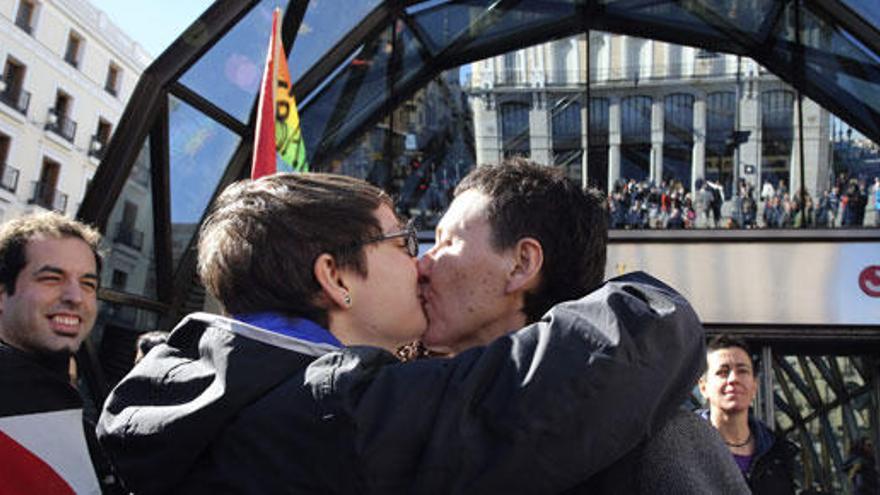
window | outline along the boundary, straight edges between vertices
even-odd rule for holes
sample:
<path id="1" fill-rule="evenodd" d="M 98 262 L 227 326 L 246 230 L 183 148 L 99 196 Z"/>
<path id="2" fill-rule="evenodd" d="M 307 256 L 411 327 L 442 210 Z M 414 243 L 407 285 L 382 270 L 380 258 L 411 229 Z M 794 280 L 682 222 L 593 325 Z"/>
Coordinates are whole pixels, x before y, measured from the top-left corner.
<path id="1" fill-rule="evenodd" d="M 25 65 L 11 57 L 8 57 L 4 68 L 3 77 L 3 83 L 0 87 L 0 101 L 25 115 L 29 104 L 30 94 L 22 90 L 26 69 Z"/>
<path id="2" fill-rule="evenodd" d="M 609 129 L 609 100 L 605 98 L 591 98 L 589 111 L 588 160 L 588 184 L 607 192 L 608 186 Z"/>
<path id="3" fill-rule="evenodd" d="M 47 209 L 54 210 L 64 213 L 66 209 L 67 195 L 56 190 L 60 174 L 60 169 L 61 165 L 57 162 L 49 158 L 44 158 L 40 174 L 39 180 L 34 183 L 34 190 L 30 203 L 35 204 Z"/>
<path id="4" fill-rule="evenodd" d="M 110 139 L 112 132 L 112 124 L 104 119 L 99 119 L 95 134 L 92 138 L 89 150 L 89 155 L 99 158 L 103 158 L 104 150 Z"/>
<path id="5" fill-rule="evenodd" d="M 19 6 L 16 16 L 15 24 L 30 35 L 32 33 L 34 25 L 36 6 L 33 0 L 21 0 Z"/>
<path id="6" fill-rule="evenodd" d="M 74 67 L 79 67 L 82 49 L 84 42 L 83 38 L 72 30 L 69 35 L 65 55 L 64 60 Z"/>
<path id="7" fill-rule="evenodd" d="M 67 140 L 73 142 L 76 131 L 76 123 L 70 117 L 72 102 L 72 97 L 63 91 L 58 90 L 54 106 L 49 111 L 48 119 L 46 129 L 59 134 Z"/>
<path id="8" fill-rule="evenodd" d="M 8 154 L 11 143 L 11 138 L 1 133 L 0 134 L 0 188 L 1 188 L 13 193 L 16 191 L 19 174 L 19 170 L 12 167 L 7 164 Z"/>
<path id="9" fill-rule="evenodd" d="M 530 104 L 522 101 L 511 101 L 500 104 L 502 148 L 505 157 L 519 156 L 528 158 L 530 154 L 530 137 L 529 118 Z"/>
<path id="10" fill-rule="evenodd" d="M 114 64 L 112 62 L 109 66 L 105 83 L 105 90 L 109 93 L 114 96 L 118 96 L 119 91 L 120 87 L 121 73 L 121 69 Z"/>
<path id="11" fill-rule="evenodd" d="M 633 179 L 640 181 L 648 179 L 650 175 L 651 137 L 651 124 L 653 99 L 649 96 L 630 96 L 622 99 L 621 104 L 621 146 L 620 150 L 621 158 L 620 178 L 626 180 Z"/>
<path id="12" fill-rule="evenodd" d="M 773 186 L 784 185 L 788 182 L 793 148 L 794 128 L 794 92 L 783 90 L 765 92 L 761 94 L 761 121 L 762 125 L 761 162 L 761 183 L 768 182 Z"/>
<path id="13" fill-rule="evenodd" d="M 127 283 L 128 274 L 123 271 L 114 269 L 112 275 L 111 284 L 111 288 L 120 291 L 124 291 L 126 287 Z"/>
<path id="14" fill-rule="evenodd" d="M 689 94 L 678 93 L 669 95 L 664 98 L 664 135 L 662 179 L 669 183 L 680 182 L 686 189 L 690 189 L 692 163 L 693 137 L 693 119 L 694 97 Z"/>

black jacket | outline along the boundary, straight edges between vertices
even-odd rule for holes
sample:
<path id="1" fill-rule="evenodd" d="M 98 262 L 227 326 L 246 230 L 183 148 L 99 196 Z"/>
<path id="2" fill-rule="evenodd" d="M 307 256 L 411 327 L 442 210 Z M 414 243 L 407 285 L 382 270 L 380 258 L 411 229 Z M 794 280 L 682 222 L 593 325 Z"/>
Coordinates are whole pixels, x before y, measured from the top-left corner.
<path id="1" fill-rule="evenodd" d="M 583 299 L 554 307 L 541 321 L 482 348 L 473 349 L 453 358 L 401 364 L 389 353 L 375 348 L 353 347 L 332 352 L 322 346 L 267 332 L 226 318 L 202 314 L 191 315 L 174 330 L 166 344 L 151 352 L 110 394 L 98 426 L 99 437 L 130 489 L 138 493 L 175 492 L 269 493 L 557 493 L 577 485 L 631 450 L 669 418 L 697 380 L 704 360 L 704 332 L 689 304 L 671 289 L 643 274 L 634 274 L 608 283 Z"/>
<path id="2" fill-rule="evenodd" d="M 756 447 L 755 456 L 747 473 L 748 483 L 754 494 L 778 494 L 782 495 L 795 493 L 794 473 L 798 448 L 795 444 L 771 431 L 760 421 L 750 418 L 749 425 L 756 439 Z"/>

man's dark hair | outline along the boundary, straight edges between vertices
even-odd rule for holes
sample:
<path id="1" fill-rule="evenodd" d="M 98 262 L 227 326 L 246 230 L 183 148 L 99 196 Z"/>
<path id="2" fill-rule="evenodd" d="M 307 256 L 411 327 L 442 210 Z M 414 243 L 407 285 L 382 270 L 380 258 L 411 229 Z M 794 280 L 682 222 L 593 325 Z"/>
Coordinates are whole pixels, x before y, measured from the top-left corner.
<path id="1" fill-rule="evenodd" d="M 100 278 L 102 259 L 99 247 L 101 236 L 97 230 L 90 226 L 55 212 L 43 212 L 22 216 L 11 220 L 0 226 L 0 284 L 9 295 L 15 294 L 16 286 L 16 280 L 20 272 L 27 263 L 26 254 L 26 247 L 33 240 L 39 238 L 54 239 L 73 238 L 80 239 L 88 245 L 95 258 L 97 274 Z"/>
<path id="2" fill-rule="evenodd" d="M 575 183 L 564 176 L 561 169 L 542 165 L 520 158 L 511 158 L 498 165 L 480 166 L 465 177 L 454 191 L 456 196 L 468 190 L 476 190 L 489 196 L 488 217 L 492 232 L 490 240 L 494 249 L 503 250 L 512 247 L 522 238 L 530 237 L 539 241 L 545 254 L 539 286 L 525 295 L 524 311 L 529 322 L 537 321 L 553 305 L 563 301 L 580 298 L 598 287 L 604 279 L 608 230 L 603 195 L 595 189 L 584 191 Z"/>
<path id="3" fill-rule="evenodd" d="M 710 339 L 707 345 L 707 355 L 717 350 L 733 348 L 739 348 L 745 352 L 751 362 L 752 362 L 753 374 L 757 374 L 757 364 L 752 357 L 752 353 L 750 348 L 746 341 L 740 338 L 727 334 L 721 334 Z"/>
<path id="4" fill-rule="evenodd" d="M 303 174 L 278 174 L 253 181 L 247 180 L 232 184 L 218 198 L 200 230 L 198 270 L 202 281 L 210 294 L 217 299 L 229 314 L 238 314 L 271 311 L 293 316 L 306 317 L 326 327 L 327 315 L 317 299 L 321 287 L 313 273 L 314 262 L 323 252 L 334 255 L 337 266 L 351 268 L 361 275 L 367 276 L 365 257 L 357 243 L 381 233 L 381 225 L 374 212 L 382 205 L 392 206 L 390 198 L 381 190 L 359 179 L 331 174 L 307 173 Z"/>

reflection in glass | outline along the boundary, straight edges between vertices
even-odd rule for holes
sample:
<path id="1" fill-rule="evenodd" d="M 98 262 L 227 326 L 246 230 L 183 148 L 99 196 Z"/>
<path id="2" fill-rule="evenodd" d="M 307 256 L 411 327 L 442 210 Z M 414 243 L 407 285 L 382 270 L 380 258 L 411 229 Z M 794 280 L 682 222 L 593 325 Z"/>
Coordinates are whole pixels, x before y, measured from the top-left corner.
<path id="1" fill-rule="evenodd" d="M 243 123 L 247 122 L 257 95 L 265 61 L 272 23 L 272 12 L 276 6 L 284 11 L 289 0 L 263 0 L 250 11 L 180 78 L 180 82 Z M 290 65 L 292 72 L 296 66 L 295 60 L 291 58 Z"/>
<path id="2" fill-rule="evenodd" d="M 289 57 L 289 64 L 292 80 L 295 82 L 350 31 L 361 20 L 371 11 L 380 4 L 380 0 L 311 0 L 309 4 L 298 32 Z"/>
<path id="3" fill-rule="evenodd" d="M 114 207 L 109 216 L 105 235 L 102 242 L 102 249 L 107 253 L 102 271 L 101 287 L 155 299 L 157 295 L 156 290 L 156 273 L 154 243 L 154 223 L 150 156 L 149 145 L 146 141 L 133 165 L 130 174 Z"/>
<path id="4" fill-rule="evenodd" d="M 609 103 L 607 98 L 591 98 L 589 114 L 588 159 L 588 185 L 599 189 L 608 192 L 608 166 L 609 144 Z"/>
<path id="5" fill-rule="evenodd" d="M 583 153 L 582 138 L 584 133 L 582 127 L 582 103 L 583 93 L 558 94 L 551 97 L 552 105 L 550 112 L 552 127 L 553 165 L 563 167 L 569 177 L 580 183 L 581 166 Z"/>
<path id="6" fill-rule="evenodd" d="M 532 104 L 521 97 L 516 98 L 511 96 L 509 100 L 499 103 L 501 123 L 500 121 L 503 156 L 506 158 L 516 156 L 527 158 L 530 156 L 530 135 L 529 112 Z"/>
<path id="7" fill-rule="evenodd" d="M 766 183 L 775 188 L 776 194 L 781 196 L 788 193 L 789 174 L 793 149 L 794 117 L 794 96 L 792 92 L 787 90 L 764 91 L 761 95 L 762 126 L 761 175 L 761 185 Z M 786 218 L 779 218 L 780 226 L 791 226 L 781 224 L 790 221 Z"/>
<path id="8" fill-rule="evenodd" d="M 648 179 L 650 174 L 651 156 L 651 126 L 652 98 L 648 96 L 629 96 L 621 100 L 621 163 L 620 167 L 621 179 L 640 181 Z"/>
<path id="9" fill-rule="evenodd" d="M 475 154 L 471 111 L 461 86 L 459 69 L 452 69 L 441 74 L 410 98 L 402 103 L 384 120 L 371 127 L 342 152 L 330 156 L 324 163 L 323 170 L 362 178 L 384 189 L 394 198 L 397 210 L 405 216 L 419 219 L 420 228 L 432 230 L 448 205 L 454 188 L 465 174 L 475 165 Z"/>
<path id="10" fill-rule="evenodd" d="M 334 73 L 333 81 L 323 88 L 320 94 L 304 104 L 301 114 L 303 134 L 307 149 L 311 155 L 310 162 L 319 163 L 328 155 L 335 154 L 342 141 L 348 138 L 351 132 L 368 117 L 388 98 L 389 90 L 388 69 L 393 51 L 392 30 L 388 28 L 383 30 L 363 45 Z"/>
<path id="11" fill-rule="evenodd" d="M 800 449 L 799 463 L 802 469 L 798 470 L 796 482 L 802 489 L 813 488 L 828 493 L 851 493 L 852 487 L 846 462 L 850 459 L 852 447 L 862 438 L 873 438 L 871 417 L 876 416 L 878 409 L 871 396 L 873 384 L 870 369 L 870 361 L 861 356 L 776 356 L 773 363 L 777 430 L 786 438 L 796 443 Z"/>
<path id="12" fill-rule="evenodd" d="M 93 330 L 90 338 L 98 350 L 98 355 L 106 379 L 109 385 L 113 386 L 130 371 L 134 363 L 137 337 L 142 333 L 158 330 L 159 315 L 155 312 L 108 301 L 103 301 Z"/>
<path id="13" fill-rule="evenodd" d="M 694 97 L 689 94 L 676 93 L 666 96 L 664 100 L 664 136 L 662 181 L 670 185 L 677 182 L 683 185 L 686 189 L 690 189 L 691 177 L 692 151 L 693 147 Z"/>
<path id="14" fill-rule="evenodd" d="M 173 258 L 175 265 L 195 232 L 222 175 L 240 141 L 240 137 L 173 96 L 169 96 L 170 206 L 171 213 Z"/>
<path id="15" fill-rule="evenodd" d="M 727 197 L 731 197 L 733 182 L 734 156 L 734 147 L 729 144 L 729 140 L 735 130 L 736 122 L 736 109 L 737 101 L 735 91 L 718 91 L 706 95 L 706 142 L 705 179 L 719 183 L 724 186 Z"/>

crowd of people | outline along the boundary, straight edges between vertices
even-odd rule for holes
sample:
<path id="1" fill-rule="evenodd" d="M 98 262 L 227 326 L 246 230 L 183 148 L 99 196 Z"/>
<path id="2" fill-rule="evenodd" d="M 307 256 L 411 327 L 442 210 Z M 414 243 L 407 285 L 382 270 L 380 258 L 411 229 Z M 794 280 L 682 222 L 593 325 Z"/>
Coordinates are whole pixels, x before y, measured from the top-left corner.
<path id="1" fill-rule="evenodd" d="M 697 179 L 695 193 L 690 192 L 680 181 L 663 181 L 658 185 L 646 180 L 619 180 L 607 197 L 610 228 L 625 229 L 759 228 L 780 229 L 791 228 L 880 227 L 880 178 L 874 178 L 872 183 L 842 174 L 816 200 L 807 192 L 802 199 L 799 191 L 790 191 L 784 179 L 780 179 L 775 185 L 766 180 L 759 191 L 745 179 L 740 179 L 733 189 L 733 194 L 728 197 L 722 184 L 712 180 Z"/>

